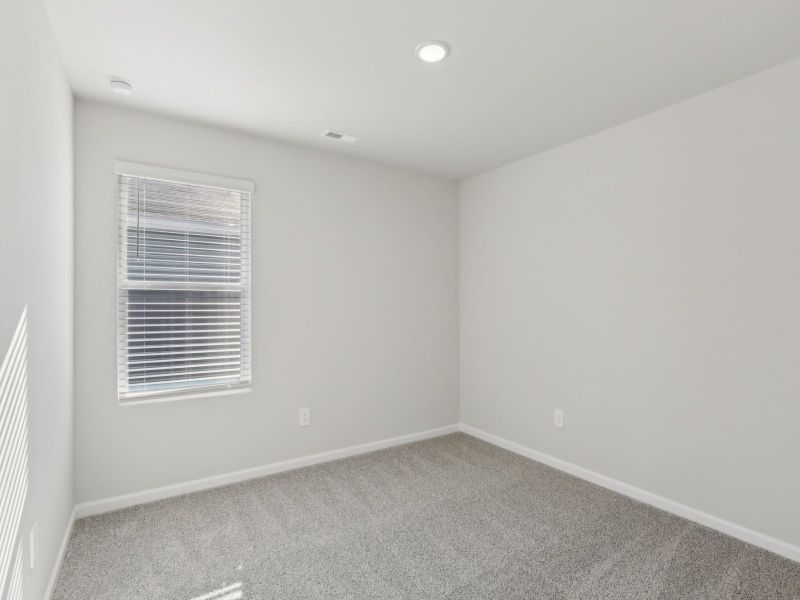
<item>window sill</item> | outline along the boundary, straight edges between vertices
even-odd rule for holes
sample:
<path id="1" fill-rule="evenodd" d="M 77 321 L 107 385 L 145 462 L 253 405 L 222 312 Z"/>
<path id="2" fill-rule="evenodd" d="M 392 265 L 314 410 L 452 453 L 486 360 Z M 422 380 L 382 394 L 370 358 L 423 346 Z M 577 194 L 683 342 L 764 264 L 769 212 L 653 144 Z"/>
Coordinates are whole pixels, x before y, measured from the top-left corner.
<path id="1" fill-rule="evenodd" d="M 242 394 L 251 392 L 251 385 L 224 389 L 182 393 L 166 394 L 157 394 L 131 398 L 123 400 L 118 399 L 118 406 L 123 407 L 127 407 L 187 400 L 225 396 Z"/>

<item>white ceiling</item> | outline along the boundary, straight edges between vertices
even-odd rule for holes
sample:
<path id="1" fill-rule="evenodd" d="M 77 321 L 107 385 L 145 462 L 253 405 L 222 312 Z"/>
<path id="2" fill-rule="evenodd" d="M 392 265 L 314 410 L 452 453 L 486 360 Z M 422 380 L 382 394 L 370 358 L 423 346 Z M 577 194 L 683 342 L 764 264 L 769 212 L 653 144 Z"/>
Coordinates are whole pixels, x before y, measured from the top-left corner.
<path id="1" fill-rule="evenodd" d="M 454 178 L 462 178 L 589 134 L 788 60 L 800 56 L 800 2 L 792 0 L 130 0 L 45 0 L 75 95 L 191 118 Z M 416 44 L 428 39 L 445 40 L 453 50 L 448 60 L 433 65 L 420 62 L 413 54 Z M 135 84 L 134 94 L 125 100 L 112 96 L 107 81 L 109 75 L 123 76 Z M 325 127 L 363 137 L 360 143 L 349 147 L 318 136 Z"/>

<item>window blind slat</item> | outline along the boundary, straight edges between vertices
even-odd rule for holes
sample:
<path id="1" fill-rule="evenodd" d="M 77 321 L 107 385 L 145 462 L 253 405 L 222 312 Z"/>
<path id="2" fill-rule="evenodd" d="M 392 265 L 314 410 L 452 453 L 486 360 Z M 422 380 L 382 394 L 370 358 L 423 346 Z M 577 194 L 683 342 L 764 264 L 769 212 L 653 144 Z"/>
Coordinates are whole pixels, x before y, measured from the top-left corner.
<path id="1" fill-rule="evenodd" d="M 246 192 L 164 181 L 154 178 L 119 175 L 118 303 L 118 382 L 120 402 L 135 401 L 158 395 L 242 386 L 250 382 L 250 301 L 249 276 L 250 194 Z"/>
<path id="2" fill-rule="evenodd" d="M 157 357 L 149 356 L 143 360 L 137 360 L 131 359 L 128 364 L 130 368 L 141 365 L 178 363 L 183 364 L 212 364 L 208 362 L 222 359 L 232 359 L 224 364 L 241 364 L 237 359 L 238 355 L 238 351 L 233 351 L 229 354 L 216 354 L 209 356 L 190 355 L 186 356 L 171 354 L 169 358 L 164 358 L 160 359 Z"/>
<path id="3" fill-rule="evenodd" d="M 145 355 L 154 350 L 169 350 L 167 354 L 175 354 L 172 344 L 152 344 L 148 343 L 145 347 L 120 347 L 117 353 L 124 353 L 129 356 L 136 356 Z M 194 344 L 191 348 L 203 349 L 208 348 L 237 347 L 246 345 L 234 340 L 235 341 L 209 342 L 202 344 Z"/>

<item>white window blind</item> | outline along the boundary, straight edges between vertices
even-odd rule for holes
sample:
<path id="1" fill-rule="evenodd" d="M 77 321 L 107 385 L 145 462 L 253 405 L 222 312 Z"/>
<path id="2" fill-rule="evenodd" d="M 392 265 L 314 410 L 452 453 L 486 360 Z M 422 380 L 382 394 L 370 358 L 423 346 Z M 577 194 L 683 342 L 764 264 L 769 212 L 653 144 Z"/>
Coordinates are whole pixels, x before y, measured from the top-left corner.
<path id="1" fill-rule="evenodd" d="M 250 206 L 252 183 L 129 163 L 117 163 L 119 206 L 118 269 L 118 390 L 120 403 L 164 397 L 227 390 L 250 385 Z"/>

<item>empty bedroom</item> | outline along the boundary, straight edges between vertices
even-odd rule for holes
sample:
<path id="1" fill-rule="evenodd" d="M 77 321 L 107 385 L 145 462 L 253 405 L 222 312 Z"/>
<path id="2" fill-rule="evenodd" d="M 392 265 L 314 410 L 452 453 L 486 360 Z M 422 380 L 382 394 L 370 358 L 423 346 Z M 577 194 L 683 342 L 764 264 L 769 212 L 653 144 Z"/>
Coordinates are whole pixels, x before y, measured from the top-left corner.
<path id="1" fill-rule="evenodd" d="M 496 0 L 0 0 L 0 600 L 800 600 L 800 3 L 781 0 Z"/>

